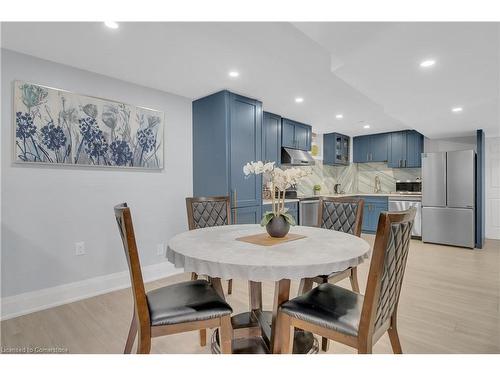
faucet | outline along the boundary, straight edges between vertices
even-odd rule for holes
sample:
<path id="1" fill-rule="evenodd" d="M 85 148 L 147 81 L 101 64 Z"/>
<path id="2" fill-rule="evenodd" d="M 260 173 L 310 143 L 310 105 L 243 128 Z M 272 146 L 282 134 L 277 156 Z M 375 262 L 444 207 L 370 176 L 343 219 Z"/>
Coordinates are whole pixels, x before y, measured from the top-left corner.
<path id="1" fill-rule="evenodd" d="M 381 182 L 379 177 L 377 174 L 374 179 L 374 193 L 380 193 L 381 191 Z"/>

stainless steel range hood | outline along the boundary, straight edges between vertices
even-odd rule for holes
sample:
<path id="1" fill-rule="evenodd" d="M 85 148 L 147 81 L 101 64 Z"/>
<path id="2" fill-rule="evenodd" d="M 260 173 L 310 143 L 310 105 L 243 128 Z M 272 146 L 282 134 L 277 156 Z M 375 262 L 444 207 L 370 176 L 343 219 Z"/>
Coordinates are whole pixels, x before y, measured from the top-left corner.
<path id="1" fill-rule="evenodd" d="M 316 164 L 309 152 L 301 150 L 283 147 L 281 150 L 281 165 L 306 166 L 310 166 Z"/>

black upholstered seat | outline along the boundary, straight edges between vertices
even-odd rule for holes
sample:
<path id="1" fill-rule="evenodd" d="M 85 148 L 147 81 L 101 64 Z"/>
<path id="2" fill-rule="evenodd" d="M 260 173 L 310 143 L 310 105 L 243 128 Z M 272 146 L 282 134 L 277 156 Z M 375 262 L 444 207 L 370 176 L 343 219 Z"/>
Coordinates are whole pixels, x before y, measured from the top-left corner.
<path id="1" fill-rule="evenodd" d="M 205 320 L 221 317 L 232 313 L 232 309 L 207 281 L 203 280 L 194 280 L 166 286 L 147 293 L 147 299 L 152 326 L 166 325 Z"/>
<path id="2" fill-rule="evenodd" d="M 284 303 L 281 307 L 281 312 L 293 317 L 346 335 L 355 336 L 358 334 L 358 330 L 363 303 L 363 296 L 359 294 L 335 285 L 324 283 L 306 293 Z"/>

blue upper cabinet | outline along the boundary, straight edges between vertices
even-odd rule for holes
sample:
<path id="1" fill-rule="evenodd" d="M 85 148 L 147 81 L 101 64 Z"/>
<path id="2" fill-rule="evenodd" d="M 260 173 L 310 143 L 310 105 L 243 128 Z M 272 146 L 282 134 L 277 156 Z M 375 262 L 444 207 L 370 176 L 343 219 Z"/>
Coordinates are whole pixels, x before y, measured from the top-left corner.
<path id="1" fill-rule="evenodd" d="M 355 137 L 353 139 L 353 161 L 357 163 L 376 162 L 387 162 L 389 167 L 396 168 L 417 168 L 421 167 L 421 154 L 423 151 L 423 135 L 415 131 L 400 131 L 396 132 L 375 134 Z"/>
<path id="2" fill-rule="evenodd" d="M 388 133 L 382 133 L 380 134 L 374 134 L 370 136 L 370 162 L 388 162 Z"/>
<path id="3" fill-rule="evenodd" d="M 348 136 L 338 133 L 327 133 L 323 135 L 323 164 L 332 165 L 349 165 L 349 155 L 350 139 Z"/>
<path id="4" fill-rule="evenodd" d="M 377 134 L 354 137 L 353 142 L 353 156 L 354 162 L 360 163 L 369 162 L 386 162 L 388 159 L 388 133 Z"/>
<path id="5" fill-rule="evenodd" d="M 404 168 L 404 163 L 406 159 L 406 134 L 403 130 L 398 132 L 394 132 L 390 133 L 390 150 L 389 155 L 388 166 L 394 168 Z"/>
<path id="6" fill-rule="evenodd" d="M 258 216 L 260 212 L 262 189 L 262 176 L 252 176 L 245 178 L 242 169 L 245 163 L 262 159 L 262 124 L 263 118 L 261 102 L 226 91 L 222 91 L 193 102 L 193 195 L 198 196 L 230 195 L 232 208 L 252 207 L 256 208 L 245 210 Z"/>
<path id="7" fill-rule="evenodd" d="M 369 136 L 359 136 L 353 138 L 353 162 L 358 163 L 369 162 Z"/>
<path id="8" fill-rule="evenodd" d="M 407 131 L 407 159 L 404 167 L 413 168 L 421 168 L 421 154 L 423 153 L 424 145 L 424 139 L 423 135 L 414 130 L 410 131 Z"/>
<path id="9" fill-rule="evenodd" d="M 281 117 L 272 113 L 264 112 L 263 117 L 263 160 L 269 162 L 274 161 L 278 166 L 281 161 Z"/>
<path id="10" fill-rule="evenodd" d="M 305 151 L 311 151 L 312 126 L 308 125 L 284 118 L 282 121 L 282 147 L 304 150 Z"/>
<path id="11" fill-rule="evenodd" d="M 423 135 L 413 130 L 410 131 L 404 131 L 389 133 L 391 134 L 390 141 L 390 153 L 388 166 L 394 168 L 421 168 L 421 153 L 423 152 L 424 140 Z"/>

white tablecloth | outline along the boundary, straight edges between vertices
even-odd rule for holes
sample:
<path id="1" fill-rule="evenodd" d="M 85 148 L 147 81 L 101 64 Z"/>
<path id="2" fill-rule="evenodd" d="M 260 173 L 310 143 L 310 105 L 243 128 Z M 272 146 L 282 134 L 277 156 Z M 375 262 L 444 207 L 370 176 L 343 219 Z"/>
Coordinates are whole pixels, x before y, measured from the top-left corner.
<path id="1" fill-rule="evenodd" d="M 265 228 L 255 224 L 248 225 L 231 225 L 206 228 L 184 232 L 173 237 L 168 243 L 167 254 L 168 260 L 178 268 L 184 268 L 185 272 L 190 272 L 228 279 L 235 278 L 256 281 L 276 281 L 282 279 L 298 279 L 342 271 L 350 267 L 360 265 L 369 254 L 370 246 L 366 241 L 355 236 L 331 230 L 301 226 L 292 227 L 290 233 L 304 234 L 306 238 L 271 246 L 263 246 L 237 241 L 236 238 L 265 232 Z"/>

